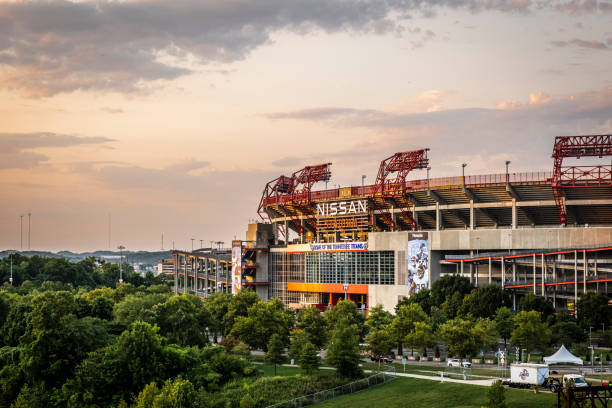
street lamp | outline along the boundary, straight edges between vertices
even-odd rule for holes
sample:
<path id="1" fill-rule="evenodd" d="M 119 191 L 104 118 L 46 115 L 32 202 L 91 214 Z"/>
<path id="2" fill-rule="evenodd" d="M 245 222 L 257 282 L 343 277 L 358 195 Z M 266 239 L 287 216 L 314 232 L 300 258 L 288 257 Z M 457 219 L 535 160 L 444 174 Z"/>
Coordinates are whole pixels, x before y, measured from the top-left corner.
<path id="1" fill-rule="evenodd" d="M 119 265 L 120 269 L 120 274 L 119 283 L 123 283 L 122 274 L 122 251 L 126 248 L 122 245 L 120 245 L 116 248 L 120 249 L 120 261 Z"/>
<path id="2" fill-rule="evenodd" d="M 463 163 L 461 164 L 462 168 L 462 185 L 465 186 L 465 170 L 464 170 L 467 165 L 467 163 Z"/>
<path id="3" fill-rule="evenodd" d="M 512 162 L 508 160 L 505 161 L 506 171 L 506 184 L 509 184 L 509 164 Z"/>

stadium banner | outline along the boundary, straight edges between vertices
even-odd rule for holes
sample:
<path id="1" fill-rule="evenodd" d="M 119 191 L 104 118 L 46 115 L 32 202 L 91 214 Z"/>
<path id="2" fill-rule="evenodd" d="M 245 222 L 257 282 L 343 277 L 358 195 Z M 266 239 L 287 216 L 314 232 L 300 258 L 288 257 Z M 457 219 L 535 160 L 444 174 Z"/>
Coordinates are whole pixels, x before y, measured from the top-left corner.
<path id="1" fill-rule="evenodd" d="M 422 289 L 427 289 L 429 284 L 430 269 L 429 266 L 429 249 L 428 232 L 408 232 L 408 276 L 409 294 L 410 296 L 417 293 Z"/>
<path id="2" fill-rule="evenodd" d="M 349 243 L 316 243 L 310 244 L 310 251 L 363 251 L 368 249 L 368 242 L 351 242 Z"/>
<path id="3" fill-rule="evenodd" d="M 232 243 L 232 294 L 237 294 L 241 290 L 242 280 L 242 241 L 238 240 L 233 240 Z"/>

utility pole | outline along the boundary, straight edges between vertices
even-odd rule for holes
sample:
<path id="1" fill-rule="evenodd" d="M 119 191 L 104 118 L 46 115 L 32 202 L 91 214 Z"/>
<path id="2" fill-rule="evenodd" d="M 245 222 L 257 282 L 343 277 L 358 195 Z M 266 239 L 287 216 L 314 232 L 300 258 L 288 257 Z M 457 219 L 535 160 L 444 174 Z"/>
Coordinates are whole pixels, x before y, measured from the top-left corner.
<path id="1" fill-rule="evenodd" d="M 126 248 L 122 245 L 120 245 L 119 244 L 118 249 L 120 249 L 120 261 L 119 265 L 120 271 L 120 276 L 119 283 L 121 283 L 123 282 L 122 275 L 122 250 Z"/>
<path id="2" fill-rule="evenodd" d="M 31 224 L 31 213 L 28 209 L 28 249 L 29 251 L 31 247 L 30 245 L 31 241 L 30 243 Z"/>

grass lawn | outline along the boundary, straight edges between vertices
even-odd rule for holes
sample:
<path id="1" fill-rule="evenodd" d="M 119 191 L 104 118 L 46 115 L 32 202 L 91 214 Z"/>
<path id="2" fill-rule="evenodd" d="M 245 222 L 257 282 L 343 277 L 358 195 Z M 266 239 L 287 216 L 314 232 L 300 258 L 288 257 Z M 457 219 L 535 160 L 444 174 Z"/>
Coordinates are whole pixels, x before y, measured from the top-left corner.
<path id="1" fill-rule="evenodd" d="M 372 388 L 368 390 L 345 396 L 323 403 L 311 406 L 319 408 L 346 407 L 357 408 L 361 407 L 368 408 L 376 407 L 395 408 L 445 407 L 470 408 L 479 408 L 486 405 L 486 387 L 453 383 L 440 383 L 435 381 L 407 378 L 398 378 L 390 383 Z M 506 401 L 509 408 L 551 407 L 556 400 L 556 394 L 535 393 L 531 392 L 511 389 L 506 389 Z"/>
<path id="2" fill-rule="evenodd" d="M 277 376 L 291 376 L 299 374 L 306 374 L 298 367 L 288 367 L 279 365 L 277 368 Z M 256 365 L 256 369 L 263 371 L 264 376 L 274 376 L 274 365 L 262 364 L 264 365 Z M 326 373 L 330 373 L 330 370 L 317 370 L 315 373 L 323 372 Z"/>

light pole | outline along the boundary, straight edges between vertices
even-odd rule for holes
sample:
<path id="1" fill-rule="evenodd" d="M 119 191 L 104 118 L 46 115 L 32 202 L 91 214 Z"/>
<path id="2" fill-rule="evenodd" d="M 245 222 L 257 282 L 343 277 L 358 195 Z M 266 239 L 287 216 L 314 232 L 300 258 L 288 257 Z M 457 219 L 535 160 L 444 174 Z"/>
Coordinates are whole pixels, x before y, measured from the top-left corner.
<path id="1" fill-rule="evenodd" d="M 430 186 L 429 179 L 429 178 L 431 167 L 427 167 L 426 170 L 427 174 L 426 178 L 427 176 L 427 190 L 429 191 Z"/>
<path id="2" fill-rule="evenodd" d="M 20 217 L 20 250 L 23 251 L 23 214 L 21 214 Z"/>
<path id="3" fill-rule="evenodd" d="M 462 184 L 465 188 L 465 170 L 464 170 L 467 165 L 467 163 L 463 163 L 461 164 L 462 168 Z"/>
<path id="4" fill-rule="evenodd" d="M 116 248 L 120 249 L 120 264 L 119 262 L 120 274 L 119 283 L 123 283 L 122 274 L 122 251 L 126 248 L 122 245 L 120 245 Z"/>
<path id="5" fill-rule="evenodd" d="M 200 248 L 203 248 L 203 240 L 202 239 L 198 240 L 200 241 Z"/>
<path id="6" fill-rule="evenodd" d="M 362 187 L 364 187 L 364 180 L 366 179 L 366 175 L 362 175 L 361 178 L 362 183 Z"/>
<path id="7" fill-rule="evenodd" d="M 193 252 L 194 246 L 194 238 L 191 238 L 191 252 Z"/>
<path id="8" fill-rule="evenodd" d="M 12 253 L 9 255 L 10 259 L 10 276 L 9 281 L 12 287 L 13 281 L 13 263 L 12 259 L 13 253 Z"/>
<path id="9" fill-rule="evenodd" d="M 506 184 L 509 184 L 509 164 L 512 162 L 508 160 L 505 161 L 506 169 Z"/>

